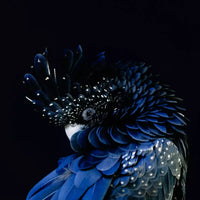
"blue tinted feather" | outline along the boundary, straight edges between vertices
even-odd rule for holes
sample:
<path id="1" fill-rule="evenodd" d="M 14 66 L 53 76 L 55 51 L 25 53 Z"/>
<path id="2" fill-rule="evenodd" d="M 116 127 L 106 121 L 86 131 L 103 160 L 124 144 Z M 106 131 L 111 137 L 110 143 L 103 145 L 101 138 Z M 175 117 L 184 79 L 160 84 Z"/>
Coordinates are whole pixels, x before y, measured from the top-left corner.
<path id="1" fill-rule="evenodd" d="M 48 183 L 53 181 L 59 176 L 57 172 L 56 171 L 55 169 L 54 171 L 49 174 L 35 185 L 29 192 L 27 196 L 27 200 L 30 199 L 31 196 L 39 190 L 44 187 L 46 186 L 44 185 L 48 185 Z"/>
<path id="2" fill-rule="evenodd" d="M 91 151 L 90 155 L 97 158 L 106 158 L 108 154 L 108 152 L 103 150 L 101 150 L 95 149 Z"/>
<path id="3" fill-rule="evenodd" d="M 100 142 L 105 145 L 110 146 L 111 144 L 111 139 L 107 131 L 105 130 L 108 130 L 104 128 L 100 126 L 100 127 L 97 128 L 96 134 Z"/>
<path id="4" fill-rule="evenodd" d="M 168 119 L 167 121 L 171 124 L 178 126 L 183 126 L 183 125 L 181 121 L 174 117 L 175 118 Z"/>
<path id="5" fill-rule="evenodd" d="M 161 124 L 153 123 L 156 128 L 160 131 L 164 133 L 167 133 L 166 126 Z"/>
<path id="6" fill-rule="evenodd" d="M 117 170 L 119 169 L 121 162 L 121 160 L 117 160 L 119 161 L 113 166 L 109 169 L 101 172 L 103 173 L 103 174 L 107 176 L 109 176 L 114 175 Z"/>
<path id="7" fill-rule="evenodd" d="M 83 197 L 82 200 L 103 200 L 110 186 L 112 179 L 110 178 L 103 177 L 97 181 L 96 184 L 93 185 L 86 193 Z"/>
<path id="8" fill-rule="evenodd" d="M 78 189 L 82 188 L 87 189 L 89 187 L 102 177 L 102 174 L 95 168 L 93 168 L 89 170 L 82 170 L 77 172 L 74 182 L 75 187 L 80 188 Z"/>
<path id="9" fill-rule="evenodd" d="M 52 75 L 50 73 L 50 71 L 47 60 L 46 59 L 42 54 L 37 54 L 34 59 L 34 69 L 36 72 L 36 73 L 40 74 L 41 77 L 44 77 Z"/>
<path id="10" fill-rule="evenodd" d="M 120 158 L 120 155 L 111 155 L 111 154 L 100 163 L 95 167 L 98 169 L 98 170 L 104 172 L 102 171 L 106 171 L 110 169 L 117 163 Z"/>
<path id="11" fill-rule="evenodd" d="M 59 199 L 63 199 L 78 200 L 88 189 L 90 187 L 98 181 L 102 176 L 100 172 L 98 172 L 94 167 L 93 169 L 84 171 L 85 170 L 78 171 L 76 175 L 71 175 L 67 181 L 64 184 L 61 189 L 58 200 Z"/>
<path id="12" fill-rule="evenodd" d="M 175 126 L 171 125 L 172 128 L 179 133 L 184 134 L 182 135 L 186 135 L 185 131 Z"/>
<path id="13" fill-rule="evenodd" d="M 182 125 L 187 125 L 186 120 L 183 116 L 182 117 L 180 113 L 177 114 L 175 113 L 172 114 L 176 117 L 176 119 L 180 121 L 181 124 L 182 122 Z"/>
<path id="14" fill-rule="evenodd" d="M 94 157 L 90 155 L 86 155 L 85 157 L 80 160 L 80 162 L 79 166 L 81 170 L 83 170 L 94 167 L 94 165 L 98 164 L 102 159 L 103 158 L 100 158 Z"/>
<path id="15" fill-rule="evenodd" d="M 33 93 L 36 91 L 41 89 L 39 83 L 38 82 L 32 74 L 26 73 L 24 77 L 24 80 L 26 84 L 28 87 L 32 92 Z"/>
<path id="16" fill-rule="evenodd" d="M 128 144 L 129 140 L 129 138 L 125 135 L 123 135 L 116 131 L 112 128 L 109 128 L 108 130 L 109 134 L 114 141 L 119 144 Z"/>
<path id="17" fill-rule="evenodd" d="M 77 155 L 75 154 L 71 154 L 73 155 L 70 155 L 66 157 L 60 158 L 58 162 L 58 166 L 56 170 L 57 173 L 60 174 L 61 174 L 66 171 L 66 167 L 67 168 L 69 163 L 77 157 Z"/>
<path id="18" fill-rule="evenodd" d="M 161 117 L 168 118 L 169 118 L 169 115 L 167 113 L 163 112 L 159 111 L 161 112 L 156 112 L 155 114 Z"/>
<path id="19" fill-rule="evenodd" d="M 60 174 L 59 176 L 56 171 L 55 169 L 53 172 L 48 175 L 44 178 L 38 183 L 33 187 L 27 196 L 27 200 L 37 200 L 41 199 L 41 200 L 53 193 L 61 187 L 64 182 L 64 179 L 60 178 Z"/>
<path id="20" fill-rule="evenodd" d="M 88 136 L 88 139 L 90 143 L 91 144 L 95 147 L 97 148 L 101 148 L 102 144 L 99 140 L 99 139 L 96 132 L 96 127 L 95 127 L 91 129 Z"/>
<path id="21" fill-rule="evenodd" d="M 125 124 L 126 127 L 130 129 L 137 130 L 138 130 L 138 126 L 133 124 Z"/>
<path id="22" fill-rule="evenodd" d="M 129 135 L 133 140 L 141 142 L 145 142 L 149 141 L 150 138 L 144 134 L 140 131 L 134 130 L 127 130 L 128 135 Z"/>
<path id="23" fill-rule="evenodd" d="M 76 158 L 70 163 L 68 167 L 70 171 L 74 172 L 72 173 L 77 173 L 80 169 L 80 160 L 85 156 L 81 155 L 83 156 L 80 156 Z"/>
<path id="24" fill-rule="evenodd" d="M 99 53 L 96 57 L 98 57 L 96 59 L 92 64 L 93 68 L 94 67 L 99 64 L 104 64 L 105 62 L 105 52 L 103 52 Z"/>
<path id="25" fill-rule="evenodd" d="M 58 199 L 67 199 L 67 197 L 69 198 L 70 193 L 72 190 L 74 186 L 74 184 L 75 174 L 72 174 L 65 182 L 61 188 L 58 196 Z M 71 199 L 75 200 L 77 199 L 78 200 L 78 195 L 76 199 L 76 197 L 77 196 L 71 196 L 70 200 Z"/>
<path id="26" fill-rule="evenodd" d="M 137 125 L 141 132 L 143 132 L 145 134 L 152 136 L 152 135 L 148 128 L 148 123 L 146 122 L 144 123 L 140 122 L 142 123 L 138 122 L 137 121 Z"/>

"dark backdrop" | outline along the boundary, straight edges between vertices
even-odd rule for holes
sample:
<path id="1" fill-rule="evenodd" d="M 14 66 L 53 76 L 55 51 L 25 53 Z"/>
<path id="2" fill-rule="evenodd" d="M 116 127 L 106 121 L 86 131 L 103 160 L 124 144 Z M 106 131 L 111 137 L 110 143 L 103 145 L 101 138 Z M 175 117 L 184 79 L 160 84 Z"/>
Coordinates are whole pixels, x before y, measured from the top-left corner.
<path id="1" fill-rule="evenodd" d="M 25 199 L 26 194 L 34 184 L 57 166 L 57 159 L 70 153 L 69 143 L 62 128 L 51 127 L 36 113 L 32 111 L 32 107 L 26 103 L 24 98 L 25 92 L 22 86 L 23 76 L 28 70 L 36 53 L 41 52 L 47 47 L 56 55 L 61 53 L 64 47 L 75 48 L 78 43 L 82 45 L 85 54 L 92 56 L 104 50 L 110 59 L 123 58 L 139 59 L 153 65 L 153 70 L 161 75 L 162 79 L 169 84 L 176 90 L 178 95 L 184 99 L 191 122 L 188 129 L 188 133 L 190 148 L 190 158 L 187 185 L 187 199 L 194 199 L 199 195 L 200 167 L 199 126 L 200 122 L 199 83 L 199 71 L 200 41 L 199 37 L 200 29 L 199 6 L 194 2 L 187 3 L 180 0 L 101 0 L 41 1 L 10 0 L 2 6 L 1 27 L 1 78 L 1 101 L 1 116 L 1 172 L 2 182 L 0 194 L 1 199 Z"/>

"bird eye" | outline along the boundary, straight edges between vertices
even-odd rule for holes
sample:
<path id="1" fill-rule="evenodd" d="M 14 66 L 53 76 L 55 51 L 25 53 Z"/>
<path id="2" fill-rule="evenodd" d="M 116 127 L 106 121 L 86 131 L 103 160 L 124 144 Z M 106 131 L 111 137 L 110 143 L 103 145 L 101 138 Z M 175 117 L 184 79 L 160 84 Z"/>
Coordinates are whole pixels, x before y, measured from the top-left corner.
<path id="1" fill-rule="evenodd" d="M 82 113 L 82 115 L 83 119 L 87 121 L 91 120 L 93 115 L 95 114 L 95 110 L 92 108 L 86 108 Z"/>

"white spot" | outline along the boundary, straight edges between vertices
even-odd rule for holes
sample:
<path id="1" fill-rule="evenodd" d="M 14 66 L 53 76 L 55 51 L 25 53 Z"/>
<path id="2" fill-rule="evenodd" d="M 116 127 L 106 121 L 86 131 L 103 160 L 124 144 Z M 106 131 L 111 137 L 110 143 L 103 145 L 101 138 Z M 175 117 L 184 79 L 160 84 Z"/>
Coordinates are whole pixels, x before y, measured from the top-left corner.
<path id="1" fill-rule="evenodd" d="M 49 80 L 49 77 L 46 77 L 45 80 Z"/>
<path id="2" fill-rule="evenodd" d="M 128 162 L 129 166 L 133 165 L 134 164 L 130 161 Z"/>
<path id="3" fill-rule="evenodd" d="M 136 178 L 132 177 L 131 176 L 131 180 L 134 180 Z"/>
<path id="4" fill-rule="evenodd" d="M 167 141 L 167 142 L 168 147 L 171 143 L 170 141 Z"/>
<path id="5" fill-rule="evenodd" d="M 129 153 L 127 153 L 123 155 L 122 158 L 124 159 L 128 154 Z"/>
<path id="6" fill-rule="evenodd" d="M 157 149 L 159 145 L 159 141 L 157 141 L 155 146 Z"/>
<path id="7" fill-rule="evenodd" d="M 70 124 L 72 125 L 67 125 L 65 126 L 65 130 L 66 134 L 69 139 L 70 140 L 73 135 L 77 132 L 81 130 L 84 126 L 85 125 L 77 124 Z"/>
<path id="8" fill-rule="evenodd" d="M 141 154 L 142 152 L 142 150 L 139 150 L 138 153 Z"/>
<path id="9" fill-rule="evenodd" d="M 154 156 L 151 156 L 150 159 L 153 160 L 154 158 Z"/>
<path id="10" fill-rule="evenodd" d="M 124 183 L 123 181 L 120 182 L 122 186 Z"/>
<path id="11" fill-rule="evenodd" d="M 151 169 L 153 167 L 150 165 L 149 164 L 148 169 Z"/>
<path id="12" fill-rule="evenodd" d="M 138 195 L 141 195 L 143 193 L 140 191 L 138 191 Z"/>
<path id="13" fill-rule="evenodd" d="M 162 150 L 161 146 L 160 148 L 159 146 L 158 151 L 161 152 Z"/>

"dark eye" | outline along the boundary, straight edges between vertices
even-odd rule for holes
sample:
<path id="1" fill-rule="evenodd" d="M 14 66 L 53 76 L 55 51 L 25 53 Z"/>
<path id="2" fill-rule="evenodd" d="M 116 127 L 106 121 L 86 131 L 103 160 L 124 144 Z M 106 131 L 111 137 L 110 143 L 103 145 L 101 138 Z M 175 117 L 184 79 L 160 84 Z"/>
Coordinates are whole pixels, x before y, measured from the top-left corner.
<path id="1" fill-rule="evenodd" d="M 91 120 L 93 115 L 95 114 L 95 110 L 92 108 L 86 108 L 82 113 L 82 115 L 83 119 L 87 121 Z"/>

